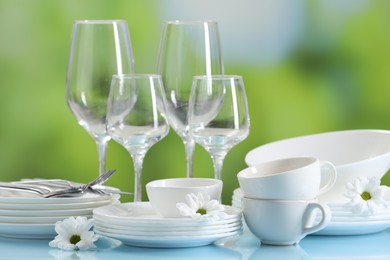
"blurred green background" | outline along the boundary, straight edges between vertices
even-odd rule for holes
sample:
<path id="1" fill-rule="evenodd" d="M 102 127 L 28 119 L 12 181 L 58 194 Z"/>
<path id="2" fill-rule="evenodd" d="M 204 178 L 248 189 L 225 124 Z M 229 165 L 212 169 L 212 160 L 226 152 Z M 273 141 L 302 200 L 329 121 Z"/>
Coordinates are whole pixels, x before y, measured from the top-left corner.
<path id="1" fill-rule="evenodd" d="M 154 73 L 155 68 L 162 21 L 180 19 L 208 19 L 218 21 L 220 31 L 226 74 L 243 74 L 248 97 L 251 120 L 251 134 L 247 139 L 232 149 L 226 158 L 223 173 L 224 188 L 223 203 L 230 204 L 232 192 L 238 185 L 236 174 L 245 167 L 244 157 L 248 151 L 261 144 L 290 137 L 329 131 L 351 129 L 390 129 L 390 1 L 382 0 L 301 0 L 248 0 L 244 1 L 222 0 L 209 1 L 205 0 L 144 0 L 140 1 L 132 0 L 0 0 L 0 180 L 7 181 L 33 177 L 62 178 L 84 182 L 98 175 L 97 151 L 93 140 L 76 121 L 65 103 L 65 79 L 68 51 L 73 20 L 80 19 L 124 19 L 128 21 L 133 45 L 136 71 L 140 73 Z M 143 183 L 158 179 L 185 176 L 185 161 L 184 148 L 180 138 L 171 130 L 170 135 L 151 148 L 144 161 Z M 124 148 L 112 141 L 109 145 L 107 157 L 107 168 L 115 168 L 119 171 L 107 183 L 126 191 L 133 191 L 133 166 L 131 158 Z M 195 156 L 195 177 L 213 177 L 212 160 L 201 146 L 197 146 Z M 132 197 L 123 197 L 123 201 L 130 201 Z M 390 183 L 390 178 L 385 177 L 384 183 Z"/>

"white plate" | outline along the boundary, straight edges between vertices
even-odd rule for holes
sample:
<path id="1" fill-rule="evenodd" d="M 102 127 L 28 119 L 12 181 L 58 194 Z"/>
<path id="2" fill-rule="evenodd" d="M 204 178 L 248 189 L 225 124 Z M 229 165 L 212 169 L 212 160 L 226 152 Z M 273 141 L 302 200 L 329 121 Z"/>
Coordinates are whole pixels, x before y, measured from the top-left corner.
<path id="1" fill-rule="evenodd" d="M 144 225 L 130 225 L 119 223 L 115 221 L 111 222 L 108 222 L 104 220 L 99 220 L 98 218 L 94 218 L 94 224 L 103 227 L 111 229 L 118 229 L 123 230 L 152 232 L 159 231 L 185 231 L 189 232 L 209 230 L 217 230 L 229 228 L 239 226 L 237 225 L 242 225 L 242 221 L 240 220 L 223 224 L 207 225 L 198 226 L 186 225 L 187 226 L 179 225 L 173 225 L 175 224 L 170 225 L 162 226 L 164 225 L 158 226 L 146 224 Z"/>
<path id="2" fill-rule="evenodd" d="M 88 215 L 92 215 L 92 210 L 96 208 L 95 207 L 92 207 L 88 208 L 77 209 L 59 210 L 1 210 L 0 208 L 0 216 L 8 216 L 29 217 L 35 217 L 46 216 L 44 217 L 53 216 L 73 216 Z"/>
<path id="3" fill-rule="evenodd" d="M 114 198 L 108 197 L 106 199 L 97 201 L 80 202 L 72 203 L 47 204 L 31 203 L 32 204 L 26 203 L 14 203 L 16 204 L 8 203 L 0 203 L 0 209 L 25 210 L 57 210 L 78 209 L 89 208 L 94 207 L 94 208 L 109 204 L 117 203 L 118 201 L 118 197 Z"/>
<path id="4" fill-rule="evenodd" d="M 242 217 L 232 219 L 213 221 L 203 221 L 193 222 L 195 221 L 187 222 L 178 222 L 176 223 L 172 222 L 168 222 L 158 221 L 156 222 L 139 220 L 138 222 L 134 221 L 128 221 L 120 219 L 114 219 L 116 218 L 110 219 L 104 216 L 103 218 L 99 216 L 94 214 L 93 217 L 96 221 L 110 225 L 115 225 L 124 226 L 130 228 L 144 228 L 146 227 L 158 229 L 163 228 L 177 229 L 179 228 L 188 229 L 209 228 L 218 226 L 222 225 L 235 224 L 241 222 Z"/>
<path id="5" fill-rule="evenodd" d="M 55 229 L 55 224 L 8 224 L 0 223 L 0 236 L 7 237 L 17 238 L 32 239 L 45 239 L 54 238 L 56 235 Z"/>
<path id="6" fill-rule="evenodd" d="M 381 221 L 385 221 L 390 220 L 390 215 L 384 215 L 366 216 L 335 216 L 332 214 L 331 218 L 331 222 L 370 222 L 375 221 L 373 222 Z"/>
<path id="7" fill-rule="evenodd" d="M 176 226 L 181 225 L 191 225 L 195 226 L 208 225 L 213 225 L 232 222 L 241 219 L 242 214 L 240 209 L 229 206 L 225 206 L 225 212 L 229 215 L 223 220 L 215 220 L 207 218 L 198 219 L 186 218 L 163 218 L 157 215 L 149 202 L 131 202 L 133 203 L 128 203 L 104 206 L 93 210 L 93 215 L 100 219 L 111 223 L 119 221 L 123 224 L 128 225 L 134 224 L 143 225 L 147 224 L 156 226 L 163 225 L 172 225 Z"/>
<path id="8" fill-rule="evenodd" d="M 133 236 L 121 235 L 113 233 L 98 231 L 95 233 L 105 236 L 113 238 L 121 241 L 126 245 L 143 247 L 164 248 L 173 248 L 192 247 L 203 246 L 208 245 L 218 240 L 229 236 L 240 235 L 242 232 L 242 230 L 235 231 L 221 234 L 211 235 L 198 236 L 186 237 L 159 237 L 153 238 L 147 237 Z"/>
<path id="9" fill-rule="evenodd" d="M 95 231 L 99 231 L 107 233 L 112 233 L 122 235 L 134 236 L 138 236 L 144 238 L 169 237 L 188 237 L 204 235 L 211 235 L 222 234 L 235 231 L 243 229 L 241 224 L 232 227 L 220 229 L 202 230 L 180 231 L 170 230 L 172 231 L 161 231 L 150 229 L 143 230 L 121 229 L 108 228 L 101 226 L 95 222 L 94 227 Z"/>
<path id="10" fill-rule="evenodd" d="M 5 224 L 54 224 L 58 221 L 61 221 L 70 216 L 51 216 L 47 217 L 43 216 L 35 217 L 25 217 L 5 216 L 0 216 L 0 223 Z M 86 215 L 75 215 L 74 217 L 81 216 L 88 217 L 86 218 L 90 218 L 92 217 L 91 213 Z"/>
<path id="11" fill-rule="evenodd" d="M 335 222 L 331 221 L 325 228 L 317 232 L 313 233 L 313 235 L 359 235 L 376 233 L 385 230 L 390 227 L 390 219 L 385 220 L 375 221 L 369 221 L 339 222 Z"/>
<path id="12" fill-rule="evenodd" d="M 98 201 L 110 199 L 113 195 L 101 195 L 93 193 L 87 193 L 82 196 L 78 197 L 56 198 L 45 198 L 37 197 L 37 195 L 27 192 L 19 192 L 11 191 L 4 189 L 0 188 L 0 204 L 14 204 L 18 203 L 23 204 L 58 204 L 67 203 L 65 204 L 74 203 L 94 202 Z"/>

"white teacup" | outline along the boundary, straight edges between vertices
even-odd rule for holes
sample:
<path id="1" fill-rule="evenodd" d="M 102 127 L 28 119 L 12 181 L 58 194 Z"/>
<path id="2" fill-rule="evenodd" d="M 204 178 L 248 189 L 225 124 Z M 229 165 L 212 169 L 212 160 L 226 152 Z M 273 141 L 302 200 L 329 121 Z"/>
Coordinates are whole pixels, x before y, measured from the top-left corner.
<path id="1" fill-rule="evenodd" d="M 308 234 L 313 233 L 322 229 L 329 223 L 331 216 L 331 212 L 328 206 L 315 200 L 273 200 L 253 199 L 242 197 L 243 211 L 245 221 L 249 229 L 254 235 L 260 239 L 261 243 L 271 245 L 291 245 L 296 244 Z M 316 209 L 321 210 L 321 220 L 315 224 L 315 217 Z"/>
<path id="2" fill-rule="evenodd" d="M 336 169 L 333 164 L 327 161 L 320 161 L 314 157 L 295 157 L 291 158 L 283 159 L 263 163 L 247 168 L 238 173 L 237 177 L 244 196 L 245 197 L 259 199 L 283 199 L 300 200 L 313 199 L 331 189 L 336 181 L 337 175 Z"/>
<path id="3" fill-rule="evenodd" d="M 210 196 L 210 199 L 220 200 L 223 184 L 221 180 L 208 178 L 174 178 L 170 179 L 164 179 L 152 181 L 146 184 L 146 189 L 149 200 L 153 208 L 161 217 L 172 218 L 183 217 L 180 213 L 176 206 L 177 203 L 187 203 L 185 197 L 187 194 L 194 193 L 196 196 L 200 191 L 205 196 Z"/>

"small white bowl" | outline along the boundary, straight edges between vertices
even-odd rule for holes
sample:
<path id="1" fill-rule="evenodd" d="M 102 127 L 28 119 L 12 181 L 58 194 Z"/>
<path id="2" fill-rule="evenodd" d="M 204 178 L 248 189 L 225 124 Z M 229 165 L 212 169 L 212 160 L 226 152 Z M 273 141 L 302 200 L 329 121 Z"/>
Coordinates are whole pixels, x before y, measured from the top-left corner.
<path id="1" fill-rule="evenodd" d="M 176 204 L 180 202 L 186 203 L 185 196 L 191 193 L 198 194 L 200 191 L 204 196 L 209 195 L 211 199 L 220 200 L 223 184 L 221 180 L 208 178 L 174 178 L 168 179 L 157 180 L 147 183 L 146 189 L 149 200 L 153 208 L 161 217 L 172 218 L 182 217 L 179 211 L 176 207 Z"/>
<path id="2" fill-rule="evenodd" d="M 337 179 L 335 185 L 327 192 L 318 197 L 318 200 L 329 203 L 337 203 L 349 201 L 344 195 L 346 183 L 352 181 L 358 177 L 362 176 L 382 178 L 390 168 L 390 131 L 382 130 L 349 130 L 345 131 L 337 131 L 298 137 L 277 141 L 260 146 L 252 150 L 246 155 L 245 160 L 248 166 L 253 166 L 265 162 L 284 158 L 300 156 L 310 156 L 329 161 L 335 165 L 337 172 Z"/>

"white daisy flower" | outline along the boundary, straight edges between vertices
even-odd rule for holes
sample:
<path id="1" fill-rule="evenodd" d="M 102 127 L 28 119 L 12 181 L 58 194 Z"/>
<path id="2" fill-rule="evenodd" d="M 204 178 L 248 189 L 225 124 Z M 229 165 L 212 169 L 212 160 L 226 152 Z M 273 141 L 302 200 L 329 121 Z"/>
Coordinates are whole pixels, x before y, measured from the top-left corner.
<path id="1" fill-rule="evenodd" d="M 71 217 L 68 218 L 57 222 L 55 226 L 55 230 L 58 234 L 55 239 L 49 242 L 49 246 L 59 248 L 63 250 L 87 250 L 91 248 L 95 248 L 94 242 L 100 237 L 90 230 L 93 225 L 93 219 L 89 219 L 89 220 L 85 217 L 76 217 L 78 218 Z"/>
<path id="2" fill-rule="evenodd" d="M 352 182 L 348 182 L 346 185 L 347 190 L 344 195 L 351 200 L 346 204 L 352 208 L 352 212 L 356 213 L 367 214 L 375 214 L 379 208 L 386 206 L 386 202 L 384 199 L 384 195 L 388 188 L 387 186 L 381 186 L 379 178 L 373 177 L 369 178 L 365 176 L 360 176 Z"/>
<path id="3" fill-rule="evenodd" d="M 217 220 L 226 218 L 227 214 L 224 211 L 224 206 L 220 204 L 220 202 L 216 200 L 210 200 L 210 196 L 208 194 L 205 198 L 201 192 L 196 195 L 192 193 L 185 196 L 187 203 L 177 203 L 176 206 L 182 216 L 185 216 L 197 219 L 202 218 L 206 218 L 210 217 Z"/>

